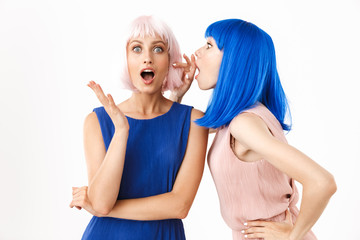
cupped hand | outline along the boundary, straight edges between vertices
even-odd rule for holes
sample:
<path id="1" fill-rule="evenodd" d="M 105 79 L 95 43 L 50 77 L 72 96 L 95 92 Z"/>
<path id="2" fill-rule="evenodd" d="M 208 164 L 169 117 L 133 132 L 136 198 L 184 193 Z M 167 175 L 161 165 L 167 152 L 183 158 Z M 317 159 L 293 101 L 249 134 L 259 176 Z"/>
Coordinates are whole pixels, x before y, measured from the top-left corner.
<path id="1" fill-rule="evenodd" d="M 94 82 L 95 81 L 90 81 L 87 85 L 92 89 L 110 117 L 113 122 L 114 125 L 116 130 L 125 129 L 129 130 L 129 126 L 127 118 L 115 103 L 111 95 L 109 94 L 105 95 L 100 85 Z"/>
<path id="2" fill-rule="evenodd" d="M 186 54 L 183 54 L 183 56 L 186 61 L 186 63 L 178 62 L 173 65 L 174 68 L 183 68 L 183 74 L 182 79 L 183 85 L 182 85 L 178 88 L 177 88 L 172 91 L 172 95 L 176 96 L 176 97 L 181 99 L 183 97 L 190 87 L 193 81 L 196 69 L 195 58 L 195 57 L 192 53 L 191 57 L 191 61 L 189 58 Z"/>
<path id="3" fill-rule="evenodd" d="M 87 190 L 88 192 L 88 187 L 86 186 L 84 186 L 79 188 L 77 187 L 73 187 L 72 190 L 72 194 L 73 198 L 69 206 L 71 208 L 75 207 L 80 210 L 83 209 L 84 209 L 90 213 L 91 214 L 95 216 L 101 217 L 101 215 L 96 212 L 93 208 L 91 203 L 88 197 Z"/>
<path id="4" fill-rule="evenodd" d="M 289 240 L 290 238 L 290 234 L 293 228 L 293 225 L 291 217 L 291 214 L 288 209 L 285 214 L 286 214 L 286 218 L 284 222 L 259 221 L 250 221 L 245 224 L 249 228 L 247 229 L 242 231 L 242 232 L 245 236 L 246 239 L 262 238 L 265 240 Z"/>

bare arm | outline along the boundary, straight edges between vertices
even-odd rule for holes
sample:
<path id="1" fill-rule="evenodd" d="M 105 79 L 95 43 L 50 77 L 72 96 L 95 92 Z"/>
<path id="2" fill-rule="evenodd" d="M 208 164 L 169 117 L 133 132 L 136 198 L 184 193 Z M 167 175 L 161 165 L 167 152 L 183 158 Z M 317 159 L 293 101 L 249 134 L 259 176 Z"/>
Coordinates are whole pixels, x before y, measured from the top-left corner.
<path id="1" fill-rule="evenodd" d="M 295 225 L 289 233 L 286 239 L 302 239 L 319 218 L 326 206 L 330 198 L 336 192 L 336 184 L 332 175 L 307 156 L 300 151 L 284 142 L 279 141 L 273 137 L 263 120 L 251 113 L 244 113 L 235 118 L 230 125 L 230 129 L 231 133 L 240 144 L 246 148 L 259 154 L 270 162 L 274 166 L 303 185 L 303 194 L 301 204 L 300 212 Z"/>
<path id="2" fill-rule="evenodd" d="M 187 148 L 183 161 L 176 178 L 172 191 L 170 192 L 154 196 L 144 198 L 123 200 L 118 200 L 112 210 L 107 216 L 119 218 L 138 220 L 156 220 L 176 218 L 185 218 L 192 204 L 202 177 L 206 153 L 208 130 L 195 124 L 193 120 L 199 118 L 203 115 L 200 111 L 193 109 L 192 111 L 191 118 L 192 122 L 190 127 Z"/>
<path id="3" fill-rule="evenodd" d="M 88 84 L 94 91 L 102 104 L 114 123 L 115 131 L 107 151 L 105 149 L 100 127 L 96 114 L 94 112 L 88 115 L 84 124 L 84 147 L 88 173 L 88 180 L 89 184 L 88 191 L 88 197 L 95 211 L 101 214 L 107 214 L 113 207 L 117 199 L 122 176 L 129 127 L 125 116 L 115 104 L 111 96 L 112 95 L 105 96 L 99 85 L 95 84 L 95 81 Z"/>

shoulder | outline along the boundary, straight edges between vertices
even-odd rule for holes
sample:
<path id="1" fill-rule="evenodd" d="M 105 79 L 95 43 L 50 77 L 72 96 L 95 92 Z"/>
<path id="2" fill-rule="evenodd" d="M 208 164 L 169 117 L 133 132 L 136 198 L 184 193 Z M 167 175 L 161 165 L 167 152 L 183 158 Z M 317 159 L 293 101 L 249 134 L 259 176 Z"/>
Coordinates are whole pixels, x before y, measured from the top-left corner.
<path id="1" fill-rule="evenodd" d="M 84 122 L 84 128 L 85 132 L 87 130 L 98 128 L 100 127 L 99 122 L 98 117 L 95 111 L 95 108 L 94 111 L 88 114 L 85 119 Z"/>
<path id="2" fill-rule="evenodd" d="M 204 116 L 204 113 L 201 111 L 197 109 L 193 108 L 192 107 L 191 114 L 191 120 L 193 121 L 200 118 Z"/>
<path id="3" fill-rule="evenodd" d="M 253 136 L 266 134 L 267 135 L 271 135 L 267 125 L 261 117 L 253 113 L 247 112 L 243 112 L 234 118 L 230 123 L 229 128 L 230 132 L 238 141 L 245 140 Z"/>

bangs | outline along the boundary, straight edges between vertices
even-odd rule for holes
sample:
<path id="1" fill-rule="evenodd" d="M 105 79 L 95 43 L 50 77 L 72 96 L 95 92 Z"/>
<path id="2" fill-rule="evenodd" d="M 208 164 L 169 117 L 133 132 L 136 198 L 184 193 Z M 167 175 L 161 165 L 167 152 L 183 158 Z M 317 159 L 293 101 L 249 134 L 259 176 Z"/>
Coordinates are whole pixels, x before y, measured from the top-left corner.
<path id="1" fill-rule="evenodd" d="M 168 45 L 168 50 L 171 49 L 168 32 L 167 26 L 166 26 L 160 22 L 156 18 L 148 16 L 142 16 L 144 17 L 140 17 L 134 21 L 130 27 L 131 31 L 128 35 L 127 43 L 130 39 L 139 38 L 137 37 L 143 38 L 147 36 L 154 37 L 155 39 L 156 35 L 157 35 L 161 37 L 164 42 Z"/>
<path id="2" fill-rule="evenodd" d="M 159 36 L 167 45 L 170 65 L 169 66 L 169 71 L 163 82 L 163 91 L 172 90 L 181 86 L 183 83 L 181 79 L 183 73 L 183 69 L 170 67 L 173 63 L 182 61 L 181 53 L 179 45 L 172 31 L 167 24 L 160 20 L 152 16 L 140 16 L 132 22 L 129 27 L 127 36 L 126 41 L 126 47 L 131 39 L 138 38 L 143 38 L 147 36 L 154 37 Z M 121 75 L 121 80 L 125 89 L 128 89 L 133 91 L 137 91 L 137 90 L 132 83 L 128 72 L 126 54 L 123 55 L 125 59 L 123 69 Z"/>
<path id="3" fill-rule="evenodd" d="M 252 23 L 237 19 L 229 19 L 219 21 L 209 25 L 205 33 L 205 37 L 211 37 L 215 40 L 218 47 L 223 52 L 223 56 L 219 71 L 218 79 L 204 116 L 195 122 L 201 126 L 216 128 L 223 126 L 227 126 L 232 120 L 236 116 L 243 111 L 250 108 L 258 102 L 263 103 L 274 115 L 280 123 L 284 130 L 290 130 L 291 128 L 291 116 L 286 96 L 283 89 L 277 72 L 275 52 L 274 46 L 270 36 L 265 32 Z M 284 121 L 286 115 L 289 116 L 290 123 L 286 124 Z"/>

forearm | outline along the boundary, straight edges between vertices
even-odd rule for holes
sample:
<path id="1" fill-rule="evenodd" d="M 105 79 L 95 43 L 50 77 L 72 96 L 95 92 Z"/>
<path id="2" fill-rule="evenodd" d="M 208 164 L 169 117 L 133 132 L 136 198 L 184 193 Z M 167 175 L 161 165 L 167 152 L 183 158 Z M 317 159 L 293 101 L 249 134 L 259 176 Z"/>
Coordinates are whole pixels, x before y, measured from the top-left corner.
<path id="1" fill-rule="evenodd" d="M 89 199 L 93 205 L 95 210 L 101 213 L 105 213 L 111 210 L 115 204 L 120 186 L 122 175 L 125 157 L 127 140 L 128 136 L 128 131 L 124 130 L 125 131 L 115 131 L 112 139 L 104 159 L 100 167 L 94 176 L 89 184 L 88 193 Z"/>
<path id="2" fill-rule="evenodd" d="M 295 240 L 302 240 L 305 235 L 309 231 L 319 218 L 327 205 L 330 198 L 336 190 L 336 186 L 335 181 L 329 180 L 328 184 L 313 184 L 308 186 L 304 186 L 303 188 L 302 203 L 301 201 L 300 211 L 293 229 L 290 236 L 290 239 Z"/>
<path id="3" fill-rule="evenodd" d="M 105 216 L 111 217 L 135 220 L 157 220 L 183 218 L 186 216 L 191 204 L 186 204 L 186 201 L 179 196 L 172 192 L 168 192 L 170 193 L 166 193 L 154 196 L 143 198 L 134 199 L 118 200 L 113 208 L 110 213 Z"/>

